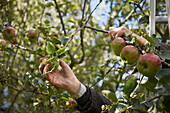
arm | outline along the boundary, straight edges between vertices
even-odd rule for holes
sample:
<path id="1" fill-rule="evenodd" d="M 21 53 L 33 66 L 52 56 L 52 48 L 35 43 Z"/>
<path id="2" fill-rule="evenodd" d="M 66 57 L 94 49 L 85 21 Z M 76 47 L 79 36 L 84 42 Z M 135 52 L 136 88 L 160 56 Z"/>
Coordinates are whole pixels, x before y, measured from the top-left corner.
<path id="1" fill-rule="evenodd" d="M 125 27 L 113 28 L 115 27 L 110 27 L 109 30 L 109 35 L 111 39 L 112 40 L 116 39 L 114 38 L 125 36 L 125 32 L 129 33 L 127 34 L 132 34 L 132 36 L 136 36 L 136 37 L 139 41 L 140 46 L 144 45 L 148 43 L 146 39 L 142 37 L 141 37 L 138 35 L 134 33 Z"/>
<path id="2" fill-rule="evenodd" d="M 105 97 L 100 94 L 94 90 L 90 88 L 86 87 L 82 84 L 80 82 L 76 77 L 72 70 L 71 69 L 63 60 L 59 60 L 60 66 L 63 68 L 61 69 L 57 69 L 55 70 L 51 73 L 45 75 L 46 79 L 49 80 L 50 83 L 58 87 L 66 90 L 70 93 L 79 98 L 76 100 L 78 104 L 77 109 L 82 112 L 89 113 L 101 113 L 101 106 L 107 104 L 107 105 L 112 103 Z M 43 63 L 43 60 L 41 60 L 42 63 L 40 64 L 39 69 L 41 72 L 45 73 L 49 71 L 50 65 L 51 64 L 47 64 L 46 67 Z"/>

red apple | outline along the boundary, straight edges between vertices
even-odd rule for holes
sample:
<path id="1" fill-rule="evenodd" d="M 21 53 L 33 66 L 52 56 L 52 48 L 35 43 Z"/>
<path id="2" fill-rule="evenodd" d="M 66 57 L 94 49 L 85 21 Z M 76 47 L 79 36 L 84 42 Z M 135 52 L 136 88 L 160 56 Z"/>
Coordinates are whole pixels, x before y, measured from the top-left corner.
<path id="1" fill-rule="evenodd" d="M 5 47 L 7 43 L 4 39 L 0 39 L 0 48 L 4 48 Z"/>
<path id="2" fill-rule="evenodd" d="M 150 53 L 146 53 L 148 54 L 145 54 L 139 57 L 137 64 L 137 68 L 139 72 L 145 76 L 150 77 L 151 77 L 155 76 L 158 71 L 160 70 L 161 66 L 161 62 L 160 58 L 156 55 Z"/>
<path id="3" fill-rule="evenodd" d="M 132 64 L 136 63 L 136 62 L 138 59 L 140 55 L 138 50 L 135 46 L 129 45 L 127 46 L 125 46 L 122 50 L 120 54 L 121 59 L 126 63 L 128 64 Z"/>
<path id="4" fill-rule="evenodd" d="M 6 27 L 3 32 L 3 35 L 4 39 L 10 40 L 11 39 L 14 37 L 15 37 L 15 29 L 12 27 Z"/>
<path id="5" fill-rule="evenodd" d="M 112 42 L 112 48 L 115 54 L 115 55 L 120 56 L 120 54 L 121 50 L 125 47 L 126 43 L 123 38 L 119 37 L 115 38 Z"/>
<path id="6" fill-rule="evenodd" d="M 34 30 L 30 30 L 27 35 L 27 36 L 31 42 L 36 42 L 38 37 L 38 32 Z"/>

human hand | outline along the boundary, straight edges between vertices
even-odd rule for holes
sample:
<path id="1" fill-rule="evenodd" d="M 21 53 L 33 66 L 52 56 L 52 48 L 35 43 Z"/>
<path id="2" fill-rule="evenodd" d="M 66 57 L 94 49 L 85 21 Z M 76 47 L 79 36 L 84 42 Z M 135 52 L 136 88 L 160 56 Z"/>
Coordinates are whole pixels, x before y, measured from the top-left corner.
<path id="1" fill-rule="evenodd" d="M 52 84 L 58 87 L 66 90 L 72 94 L 77 94 L 79 91 L 81 83 L 80 82 L 76 77 L 72 70 L 71 69 L 63 60 L 59 60 L 59 63 L 62 68 L 63 69 L 57 69 L 51 72 L 52 73 L 45 74 L 46 79 Z M 43 61 L 41 58 L 41 64 L 39 66 L 39 70 L 44 73 L 48 72 L 50 68 L 50 64 L 47 64 L 46 67 L 43 63 Z"/>
<path id="2" fill-rule="evenodd" d="M 145 38 L 143 38 L 136 34 L 126 28 L 126 27 L 123 26 L 118 28 L 112 27 L 110 27 L 109 30 L 109 35 L 111 39 L 112 40 L 113 40 L 118 37 L 124 37 L 125 36 L 125 32 L 132 35 L 133 36 L 137 36 L 135 37 L 139 40 L 139 44 L 142 48 L 142 44 L 143 45 L 148 42 L 147 41 Z"/>

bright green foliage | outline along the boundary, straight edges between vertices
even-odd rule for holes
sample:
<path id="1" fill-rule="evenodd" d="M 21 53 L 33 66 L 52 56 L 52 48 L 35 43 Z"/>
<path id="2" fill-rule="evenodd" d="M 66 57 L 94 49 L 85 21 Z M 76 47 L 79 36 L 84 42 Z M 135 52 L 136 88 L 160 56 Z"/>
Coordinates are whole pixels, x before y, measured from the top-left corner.
<path id="1" fill-rule="evenodd" d="M 11 113 L 25 112 L 36 113 L 67 113 L 78 112 L 74 109 L 71 109 L 64 104 L 73 96 L 65 91 L 54 86 L 49 83 L 38 69 L 40 63 L 39 59 L 48 55 L 47 62 L 58 67 L 59 59 L 62 58 L 72 69 L 79 80 L 84 84 L 90 87 L 92 87 L 100 93 L 105 94 L 114 104 L 110 106 L 106 106 L 106 111 L 109 110 L 109 113 L 114 113 L 115 110 L 128 113 L 136 113 L 139 111 L 149 112 L 162 111 L 166 110 L 169 101 L 164 101 L 161 103 L 157 103 L 161 108 L 159 109 L 155 107 L 156 101 L 147 101 L 153 98 L 160 98 L 161 94 L 169 97 L 169 81 L 169 70 L 163 70 L 157 73 L 156 78 L 158 81 L 154 82 L 145 78 L 141 81 L 142 75 L 139 73 L 130 75 L 135 68 L 135 64 L 133 65 L 124 64 L 121 59 L 113 54 L 111 43 L 108 33 L 101 31 L 102 30 L 107 30 L 108 32 L 109 27 L 117 27 L 124 26 L 148 40 L 151 44 L 146 46 L 145 52 L 151 52 L 158 55 L 163 60 L 167 63 L 165 59 L 170 58 L 170 51 L 159 51 L 153 48 L 159 45 L 161 41 L 168 44 L 168 28 L 166 24 L 156 25 L 156 37 L 150 37 L 147 35 L 149 30 L 148 19 L 150 11 L 149 8 L 149 0 L 77 0 L 0 0 L 0 38 L 3 38 L 2 32 L 6 26 L 12 26 L 15 30 L 15 37 L 18 41 L 18 44 L 13 44 L 8 41 L 6 46 L 0 50 L 0 110 Z M 165 1 L 158 0 L 156 16 L 165 16 L 166 14 Z M 28 31 L 33 29 L 38 31 L 38 37 L 34 43 L 31 42 L 27 36 Z M 131 37 L 128 41 L 135 46 L 138 47 L 139 44 L 135 37 Z M 146 105 L 149 109 L 144 108 Z M 153 87 L 153 90 L 148 89 Z"/>

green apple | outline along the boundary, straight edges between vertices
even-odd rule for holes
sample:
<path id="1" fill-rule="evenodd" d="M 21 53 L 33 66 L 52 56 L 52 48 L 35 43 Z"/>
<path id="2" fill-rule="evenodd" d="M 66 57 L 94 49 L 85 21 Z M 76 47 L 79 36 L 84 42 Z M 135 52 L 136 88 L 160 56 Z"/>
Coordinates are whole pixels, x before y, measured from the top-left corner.
<path id="1" fill-rule="evenodd" d="M 15 38 L 15 29 L 13 27 L 9 27 L 9 26 L 5 28 L 2 34 L 4 38 L 5 39 L 9 40 L 13 38 L 14 36 Z"/>
<path id="2" fill-rule="evenodd" d="M 112 48 L 115 54 L 115 55 L 120 56 L 120 54 L 121 50 L 125 47 L 126 43 L 123 38 L 119 37 L 115 38 L 112 42 Z"/>
<path id="3" fill-rule="evenodd" d="M 7 43 L 4 39 L 0 39 L 0 48 L 4 48 L 5 47 Z"/>
<path id="4" fill-rule="evenodd" d="M 38 38 L 38 32 L 34 30 L 30 30 L 27 35 L 27 36 L 31 42 L 36 42 Z"/>
<path id="5" fill-rule="evenodd" d="M 139 57 L 137 64 L 137 68 L 139 72 L 145 76 L 150 77 L 151 77 L 155 76 L 158 71 L 160 70 L 161 66 L 161 62 L 160 58 L 156 55 L 150 53 L 146 53 L 148 54 L 145 54 Z"/>
<path id="6" fill-rule="evenodd" d="M 138 50 L 135 46 L 130 45 L 126 45 L 128 46 L 125 46 L 122 50 L 120 54 L 121 59 L 126 63 L 128 64 L 132 64 L 136 63 L 140 55 L 139 51 Z"/>
<path id="7" fill-rule="evenodd" d="M 77 107 L 78 105 L 76 101 L 74 100 L 69 100 L 66 102 L 66 106 L 73 108 Z"/>

